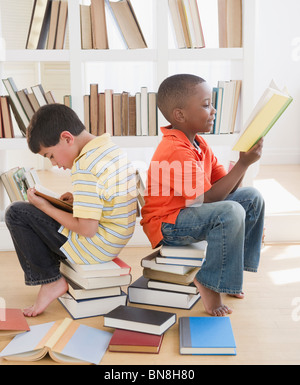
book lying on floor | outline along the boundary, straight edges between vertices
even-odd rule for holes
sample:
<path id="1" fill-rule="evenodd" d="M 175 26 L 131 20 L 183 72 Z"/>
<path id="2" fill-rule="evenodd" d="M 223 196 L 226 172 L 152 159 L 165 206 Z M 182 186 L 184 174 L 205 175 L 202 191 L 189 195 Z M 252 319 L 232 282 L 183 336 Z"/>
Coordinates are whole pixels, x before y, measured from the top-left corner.
<path id="1" fill-rule="evenodd" d="M 177 265 L 187 267 L 201 267 L 205 259 L 203 258 L 198 258 L 192 257 L 194 258 L 176 257 L 166 256 L 166 257 L 159 255 L 155 257 L 155 260 L 156 264 L 169 265 Z"/>
<path id="2" fill-rule="evenodd" d="M 147 304 L 152 305 L 178 308 L 185 309 L 191 309 L 200 298 L 200 294 L 191 294 L 176 292 L 168 291 L 160 289 L 152 289 L 148 287 L 148 280 L 142 276 L 139 278 L 128 287 L 128 298 L 131 303 Z"/>
<path id="3" fill-rule="evenodd" d="M 128 330 L 116 329 L 114 332 L 109 345 L 108 350 L 112 352 L 121 352 L 144 353 L 152 353 L 157 354 L 159 352 L 163 338 L 163 335 L 155 335 L 151 334 L 132 331 Z"/>
<path id="4" fill-rule="evenodd" d="M 245 125 L 245 128 L 233 148 L 233 150 L 245 152 L 254 146 L 260 139 L 266 135 L 291 103 L 293 99 L 288 93 L 286 89 L 282 91 L 277 87 L 273 80 L 269 86 L 265 91 L 256 105 Z"/>
<path id="5" fill-rule="evenodd" d="M 64 307 L 72 317 L 74 319 L 78 319 L 98 316 L 103 315 L 121 305 L 126 305 L 127 299 L 127 295 L 123 292 L 119 295 L 111 296 L 95 298 L 84 299 L 80 300 L 76 300 L 68 293 L 66 293 L 62 296 L 58 298 L 59 301 Z"/>
<path id="6" fill-rule="evenodd" d="M 180 348 L 180 354 L 219 355 L 236 355 L 236 345 L 232 329 L 231 322 L 229 317 L 179 317 L 179 324 Z"/>
<path id="7" fill-rule="evenodd" d="M 0 358 L 12 361 L 34 361 L 42 359 L 48 353 L 54 361 L 67 364 L 100 364 L 102 358 L 106 351 L 112 336 L 112 333 L 83 325 L 74 321 L 69 318 L 63 320 L 32 326 L 29 332 L 22 333 L 14 338 L 3 350 L 0 354 Z"/>
<path id="8" fill-rule="evenodd" d="M 152 334 L 161 335 L 173 325 L 176 321 L 176 314 L 174 313 L 165 312 L 149 309 L 127 306 L 120 306 L 115 309 L 104 316 L 104 326 L 121 329 L 130 330 Z"/>
<path id="9" fill-rule="evenodd" d="M 0 340 L 6 340 L 16 335 L 30 330 L 29 326 L 25 317 L 21 309 L 0 308 Z"/>
<path id="10" fill-rule="evenodd" d="M 48 201 L 54 206 L 60 209 L 68 212 L 72 212 L 73 210 L 73 205 L 70 203 L 61 199 L 60 200 L 60 195 L 50 190 L 39 184 L 35 184 L 34 188 L 36 190 L 35 194 L 41 197 L 42 197 Z"/>

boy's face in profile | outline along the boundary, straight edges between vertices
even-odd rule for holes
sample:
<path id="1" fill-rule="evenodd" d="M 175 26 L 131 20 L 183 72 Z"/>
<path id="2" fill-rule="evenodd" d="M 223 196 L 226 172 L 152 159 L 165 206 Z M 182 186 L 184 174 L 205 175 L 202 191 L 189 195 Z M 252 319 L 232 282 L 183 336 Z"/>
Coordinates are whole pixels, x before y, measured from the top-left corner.
<path id="1" fill-rule="evenodd" d="M 72 169 L 74 159 L 78 156 L 76 149 L 74 145 L 74 138 L 71 134 L 67 132 L 63 132 L 60 139 L 59 143 L 54 146 L 50 147 L 45 147 L 41 146 L 39 153 L 42 156 L 48 158 L 51 162 L 53 166 L 57 166 L 64 169 Z"/>
<path id="2" fill-rule="evenodd" d="M 197 84 L 194 88 L 193 93 L 188 99 L 182 111 L 184 115 L 185 119 L 185 125 L 187 129 L 191 134 L 204 133 L 210 132 L 213 128 L 215 117 L 216 110 L 212 105 L 212 90 L 206 82 Z"/>

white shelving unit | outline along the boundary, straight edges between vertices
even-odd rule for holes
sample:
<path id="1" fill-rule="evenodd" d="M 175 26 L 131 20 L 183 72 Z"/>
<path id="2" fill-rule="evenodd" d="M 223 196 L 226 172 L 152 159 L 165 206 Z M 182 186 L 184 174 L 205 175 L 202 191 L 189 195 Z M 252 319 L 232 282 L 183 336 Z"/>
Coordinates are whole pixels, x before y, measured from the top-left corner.
<path id="1" fill-rule="evenodd" d="M 162 80 L 170 74 L 170 62 L 211 62 L 221 66 L 229 62 L 242 68 L 243 77 L 242 98 L 242 117 L 247 117 L 253 106 L 254 87 L 255 27 L 257 0 L 243 1 L 243 48 L 169 49 L 169 36 L 168 19 L 169 15 L 168 0 L 151 0 L 154 24 L 153 28 L 154 34 L 153 47 L 139 50 L 113 49 L 105 50 L 81 50 L 79 0 L 68 0 L 69 50 L 10 50 L 8 46 L 5 51 L 2 44 L 0 55 L 0 71 L 4 62 L 14 63 L 29 62 L 41 63 L 46 62 L 67 62 L 70 66 L 70 78 L 72 101 L 72 107 L 83 121 L 83 98 L 85 87 L 85 63 L 94 62 L 103 64 L 132 62 L 145 63 L 151 63 L 153 67 L 153 83 L 158 87 Z M 114 137 L 115 142 L 123 148 L 136 149 L 143 153 L 143 148 L 155 148 L 160 140 L 160 135 L 156 137 Z M 26 149 L 27 145 L 25 137 L 18 139 L 0 139 L 0 173 L 6 169 L 6 151 Z M 4 198 L 4 191 L 0 186 L 0 250 L 10 249 L 12 245 L 3 220 L 3 213 L 7 203 Z M 206 135 L 205 138 L 211 146 L 231 146 L 235 135 Z M 130 243 L 139 244 L 145 244 L 145 239 L 139 240 L 143 235 L 139 228 L 136 238 Z M 159 125 L 165 124 L 164 119 L 159 114 Z M 2 19 L 5 14 L 5 9 L 1 9 Z"/>

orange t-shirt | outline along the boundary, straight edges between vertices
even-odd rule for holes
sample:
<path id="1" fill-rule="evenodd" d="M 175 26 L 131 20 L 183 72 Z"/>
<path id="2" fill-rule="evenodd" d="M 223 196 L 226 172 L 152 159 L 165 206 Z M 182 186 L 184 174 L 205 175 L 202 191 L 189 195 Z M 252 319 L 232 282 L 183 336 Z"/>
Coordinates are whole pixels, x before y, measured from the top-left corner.
<path id="1" fill-rule="evenodd" d="M 201 136 L 195 135 L 196 146 L 192 145 L 184 133 L 169 126 L 161 128 L 163 137 L 156 150 L 153 156 L 148 172 L 147 184 L 145 194 L 145 204 L 142 209 L 142 218 L 141 222 L 143 229 L 150 241 L 153 249 L 159 244 L 163 237 L 161 230 L 161 226 L 162 222 L 174 224 L 181 209 L 190 206 L 196 198 L 200 197 L 211 188 L 212 184 L 227 174 L 223 166 L 219 164 L 210 147 Z"/>

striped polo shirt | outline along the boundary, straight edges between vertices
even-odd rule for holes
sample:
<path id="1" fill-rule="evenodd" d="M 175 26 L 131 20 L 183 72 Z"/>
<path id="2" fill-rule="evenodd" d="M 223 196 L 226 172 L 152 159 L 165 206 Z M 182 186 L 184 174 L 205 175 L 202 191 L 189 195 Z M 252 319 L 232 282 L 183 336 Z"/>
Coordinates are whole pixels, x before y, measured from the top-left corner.
<path id="1" fill-rule="evenodd" d="M 78 218 L 95 219 L 99 221 L 98 232 L 91 238 L 80 235 L 62 226 L 58 231 L 65 235 L 68 239 L 61 249 L 69 261 L 76 264 L 94 264 L 109 261 L 117 256 L 130 239 L 134 231 L 136 216 L 136 186 L 135 173 L 127 159 L 126 154 L 122 152 L 120 148 L 111 141 L 109 134 L 105 134 L 92 140 L 84 147 L 79 155 L 74 161 L 71 173 L 74 200 L 73 205 L 73 216 Z"/>

